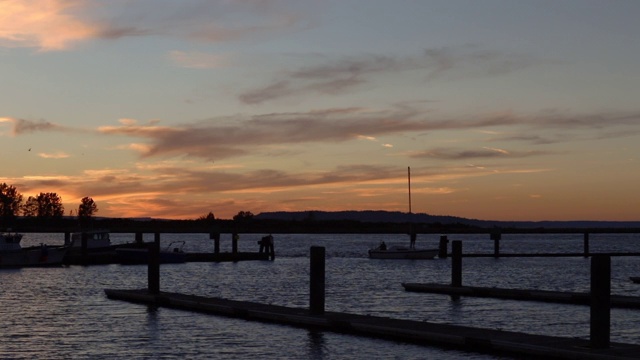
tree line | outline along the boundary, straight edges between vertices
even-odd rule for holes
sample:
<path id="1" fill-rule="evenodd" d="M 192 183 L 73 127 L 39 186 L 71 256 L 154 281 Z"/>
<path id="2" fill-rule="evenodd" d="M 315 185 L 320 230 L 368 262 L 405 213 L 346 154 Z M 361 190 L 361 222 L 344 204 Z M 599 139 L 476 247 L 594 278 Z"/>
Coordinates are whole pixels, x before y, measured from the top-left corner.
<path id="1" fill-rule="evenodd" d="M 2 183 L 0 186 L 0 217 L 3 219 L 12 219 L 21 215 L 25 217 L 52 218 L 61 218 L 65 212 L 61 197 L 56 192 L 41 192 L 35 196 L 29 196 L 24 202 L 24 196 L 17 190 L 15 186 Z M 76 214 L 79 219 L 90 218 L 95 215 L 98 211 L 97 205 L 91 197 L 83 197 L 79 205 Z"/>

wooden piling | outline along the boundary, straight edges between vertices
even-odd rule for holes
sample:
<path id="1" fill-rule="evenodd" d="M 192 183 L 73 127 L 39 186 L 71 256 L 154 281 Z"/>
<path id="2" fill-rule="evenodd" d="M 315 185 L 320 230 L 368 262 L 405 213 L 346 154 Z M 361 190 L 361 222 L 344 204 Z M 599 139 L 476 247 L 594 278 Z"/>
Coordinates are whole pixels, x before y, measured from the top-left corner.
<path id="1" fill-rule="evenodd" d="M 501 232 L 498 230 L 493 230 L 490 235 L 490 239 L 494 241 L 494 257 L 498 258 L 500 255 L 500 248 Z"/>
<path id="2" fill-rule="evenodd" d="M 238 250 L 238 244 L 239 236 L 237 233 L 233 233 L 232 236 L 232 252 L 233 254 L 237 254 Z"/>
<path id="3" fill-rule="evenodd" d="M 159 294 L 160 290 L 160 262 L 159 258 L 160 246 L 160 234 L 155 232 L 154 237 L 154 242 L 149 245 L 148 272 L 148 292 L 151 294 Z"/>
<path id="4" fill-rule="evenodd" d="M 445 259 L 447 258 L 448 244 L 448 239 L 446 235 L 442 235 L 440 236 L 439 247 L 439 253 L 438 257 L 441 259 Z"/>
<path id="5" fill-rule="evenodd" d="M 454 240 L 452 243 L 452 273 L 451 286 L 462 286 L 462 242 L 459 240 Z"/>
<path id="6" fill-rule="evenodd" d="M 274 245 L 273 241 L 272 241 L 269 246 L 269 252 L 268 250 L 270 256 L 270 260 L 275 260 L 275 254 Z"/>
<path id="7" fill-rule="evenodd" d="M 584 233 L 583 243 L 584 247 L 584 257 L 589 257 L 590 253 L 589 248 L 589 233 Z"/>
<path id="8" fill-rule="evenodd" d="M 610 342 L 610 315 L 611 301 L 610 297 L 611 283 L 611 261 L 610 256 L 596 255 L 591 258 L 591 296 L 590 319 L 590 339 L 591 347 L 597 349 L 604 349 L 609 348 Z"/>
<path id="9" fill-rule="evenodd" d="M 64 244 L 67 246 L 71 245 L 71 233 L 69 232 L 65 232 L 64 235 Z"/>
<path id="10" fill-rule="evenodd" d="M 143 242 L 143 233 L 139 232 L 136 232 L 135 235 L 135 243 L 140 244 L 144 243 Z"/>
<path id="11" fill-rule="evenodd" d="M 310 311 L 315 314 L 323 314 L 325 309 L 325 247 L 313 246 L 310 249 Z"/>
<path id="12" fill-rule="evenodd" d="M 214 240 L 214 254 L 219 254 L 220 252 L 220 233 L 210 233 L 210 234 L 209 238 Z"/>
<path id="13" fill-rule="evenodd" d="M 82 264 L 86 264 L 87 263 L 88 249 L 88 234 L 82 231 L 81 236 L 81 259 Z"/>

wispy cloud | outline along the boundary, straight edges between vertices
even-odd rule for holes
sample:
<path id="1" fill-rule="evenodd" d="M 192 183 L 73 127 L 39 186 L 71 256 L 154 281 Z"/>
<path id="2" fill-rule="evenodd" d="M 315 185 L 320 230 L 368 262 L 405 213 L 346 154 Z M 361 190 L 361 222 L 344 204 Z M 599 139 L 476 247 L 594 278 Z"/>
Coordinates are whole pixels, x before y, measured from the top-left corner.
<path id="1" fill-rule="evenodd" d="M 101 2 L 94 0 L 5 0 L 0 7 L 0 46 L 11 47 L 26 47 L 35 48 L 41 51 L 54 51 L 65 50 L 80 42 L 93 39 L 113 40 L 133 36 L 166 36 L 208 42 L 218 42 L 235 40 L 275 33 L 299 26 L 302 21 L 299 14 L 288 10 L 288 6 L 280 6 L 278 1 L 247 1 L 213 2 L 198 0 L 186 0 L 174 3 L 166 2 L 160 4 L 156 1 L 122 2 L 117 1 Z"/>
<path id="2" fill-rule="evenodd" d="M 64 152 L 56 152 L 54 153 L 38 153 L 38 156 L 42 158 L 49 159 L 61 159 L 70 157 L 70 155 Z"/>
<path id="3" fill-rule="evenodd" d="M 551 154 L 549 152 L 536 150 L 537 151 L 509 151 L 502 149 L 483 147 L 476 149 L 434 149 L 415 152 L 410 154 L 410 158 L 430 158 L 448 160 L 468 160 L 484 158 L 521 158 Z"/>
<path id="4" fill-rule="evenodd" d="M 258 104 L 266 101 L 284 97 L 309 93 L 315 93 L 335 95 L 351 90 L 360 85 L 372 81 L 376 75 L 409 71 L 417 72 L 422 81 L 430 81 L 443 78 L 452 79 L 503 75 L 532 66 L 543 61 L 528 55 L 500 53 L 496 51 L 482 50 L 472 46 L 449 47 L 426 49 L 422 54 L 410 56 L 368 55 L 335 60 L 327 63 L 284 72 L 270 83 L 265 86 L 249 90 L 239 95 L 240 101 L 247 104 Z"/>
<path id="5" fill-rule="evenodd" d="M 37 121 L 7 117 L 0 118 L 0 123 L 7 123 L 12 124 L 11 134 L 15 136 L 32 133 L 41 132 L 83 132 L 88 130 L 69 127 L 43 120 L 37 120 Z"/>
<path id="6" fill-rule="evenodd" d="M 639 129 L 632 127 L 640 125 L 637 114 L 618 114 L 608 113 L 577 115 L 546 114 L 529 116 L 506 114 L 450 118 L 434 115 L 423 108 L 406 106 L 385 109 L 339 108 L 303 112 L 275 113 L 256 115 L 239 115 L 227 118 L 217 118 L 179 125 L 162 125 L 156 120 L 140 124 L 134 119 L 121 119 L 119 125 L 102 126 L 97 129 L 72 128 L 44 120 L 34 121 L 4 117 L 0 123 L 13 124 L 12 135 L 19 135 L 38 132 L 80 132 L 124 136 L 135 139 L 129 144 L 119 146 L 136 151 L 143 157 L 165 157 L 184 156 L 210 160 L 218 160 L 250 154 L 269 152 L 275 155 L 273 146 L 277 146 L 280 152 L 286 153 L 285 145 L 308 143 L 337 143 L 360 139 L 375 141 L 385 136 L 415 133 L 426 133 L 445 130 L 476 130 L 498 128 L 505 134 L 485 141 L 513 141 L 528 142 L 542 145 L 562 141 L 593 140 L 595 136 L 584 137 L 585 130 L 607 128 L 601 135 L 607 138 L 624 136 Z M 431 149 L 411 153 L 414 158 L 466 159 L 480 158 L 516 158 L 549 154 L 539 149 L 512 151 L 508 149 L 480 145 L 475 149 Z M 562 135 L 549 140 L 549 126 L 565 131 Z M 513 135 L 519 133 L 527 135 Z"/>

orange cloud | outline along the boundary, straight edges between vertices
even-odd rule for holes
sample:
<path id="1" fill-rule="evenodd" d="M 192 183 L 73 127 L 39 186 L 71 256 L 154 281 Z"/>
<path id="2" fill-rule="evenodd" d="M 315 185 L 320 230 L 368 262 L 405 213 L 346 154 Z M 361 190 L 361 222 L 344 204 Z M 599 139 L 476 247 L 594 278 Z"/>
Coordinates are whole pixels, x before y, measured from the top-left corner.
<path id="1" fill-rule="evenodd" d="M 67 48 L 73 43 L 96 36 L 99 32 L 96 26 L 81 20 L 73 16 L 69 11 L 86 7 L 85 1 L 77 0 L 10 0 L 4 1 L 0 7 L 0 45 L 12 47 L 35 47 L 43 51 L 62 50 Z"/>

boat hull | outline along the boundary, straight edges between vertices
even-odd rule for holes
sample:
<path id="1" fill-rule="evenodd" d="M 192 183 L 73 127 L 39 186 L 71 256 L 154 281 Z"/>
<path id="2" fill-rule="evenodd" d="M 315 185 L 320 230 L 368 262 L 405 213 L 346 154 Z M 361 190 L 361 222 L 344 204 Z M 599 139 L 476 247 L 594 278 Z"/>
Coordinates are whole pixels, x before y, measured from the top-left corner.
<path id="1" fill-rule="evenodd" d="M 122 248 L 115 249 L 119 262 L 122 264 L 147 264 L 149 261 L 149 249 Z M 160 251 L 159 258 L 160 263 L 182 263 L 186 262 L 186 255 L 184 252 Z"/>
<path id="2" fill-rule="evenodd" d="M 372 259 L 407 259 L 414 260 L 423 259 L 427 260 L 430 259 L 434 259 L 438 255 L 439 251 L 438 249 L 422 249 L 424 250 L 417 249 L 395 250 L 392 249 L 388 250 L 371 249 L 369 252 L 369 257 Z"/>
<path id="3" fill-rule="evenodd" d="M 49 266 L 58 265 L 62 264 L 65 255 L 68 249 L 66 246 L 36 246 L 34 247 L 28 247 L 17 250 L 6 251 L 0 252 L 0 267 L 26 267 Z"/>

